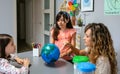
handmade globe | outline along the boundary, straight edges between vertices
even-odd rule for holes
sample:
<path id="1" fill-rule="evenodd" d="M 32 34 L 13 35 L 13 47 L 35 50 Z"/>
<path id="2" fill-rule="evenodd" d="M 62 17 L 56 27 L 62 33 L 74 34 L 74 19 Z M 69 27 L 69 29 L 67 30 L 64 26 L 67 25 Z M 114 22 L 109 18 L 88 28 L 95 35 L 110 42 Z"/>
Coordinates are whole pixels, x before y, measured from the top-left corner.
<path id="1" fill-rule="evenodd" d="M 49 64 L 49 63 L 53 63 L 53 62 L 57 61 L 60 55 L 60 53 L 59 49 L 55 44 L 49 43 L 50 44 L 45 44 L 42 48 L 41 54 L 42 58 L 45 62 Z"/>

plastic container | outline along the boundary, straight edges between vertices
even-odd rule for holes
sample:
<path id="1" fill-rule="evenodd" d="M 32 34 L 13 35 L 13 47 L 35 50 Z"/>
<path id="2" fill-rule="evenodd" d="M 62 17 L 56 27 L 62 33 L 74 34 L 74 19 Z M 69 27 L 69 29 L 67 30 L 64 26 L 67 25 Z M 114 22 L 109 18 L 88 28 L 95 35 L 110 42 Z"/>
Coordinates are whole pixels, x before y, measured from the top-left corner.
<path id="1" fill-rule="evenodd" d="M 82 62 L 88 62 L 89 60 L 90 59 L 86 56 L 74 56 L 72 62 L 73 60 L 74 66 L 74 74 L 78 74 L 77 65 L 78 64 Z"/>
<path id="2" fill-rule="evenodd" d="M 94 74 L 95 68 L 96 70 L 96 65 L 89 62 L 84 62 L 77 64 L 77 68 L 78 72 L 77 74 Z"/>

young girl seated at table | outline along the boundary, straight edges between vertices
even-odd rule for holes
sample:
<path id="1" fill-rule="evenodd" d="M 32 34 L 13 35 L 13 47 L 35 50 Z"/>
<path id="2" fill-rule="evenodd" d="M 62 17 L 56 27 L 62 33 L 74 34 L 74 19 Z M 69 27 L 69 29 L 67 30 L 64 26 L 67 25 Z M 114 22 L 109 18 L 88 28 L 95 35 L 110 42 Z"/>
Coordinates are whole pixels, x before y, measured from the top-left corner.
<path id="1" fill-rule="evenodd" d="M 14 55 L 16 50 L 15 47 L 14 42 L 12 36 L 11 36 L 7 34 L 0 34 L 0 74 L 28 74 L 28 67 L 30 62 L 27 58 L 23 59 L 21 59 L 18 57 Z M 16 68 L 14 65 L 10 64 L 10 60 L 14 60 L 18 63 L 22 65 L 22 67 L 20 68 Z"/>

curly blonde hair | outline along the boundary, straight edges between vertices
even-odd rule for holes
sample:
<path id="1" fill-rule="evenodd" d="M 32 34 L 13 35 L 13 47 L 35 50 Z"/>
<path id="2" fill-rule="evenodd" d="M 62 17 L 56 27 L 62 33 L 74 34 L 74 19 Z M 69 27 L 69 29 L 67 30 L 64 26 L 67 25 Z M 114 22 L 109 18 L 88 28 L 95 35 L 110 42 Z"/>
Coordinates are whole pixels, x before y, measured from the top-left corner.
<path id="1" fill-rule="evenodd" d="M 103 56 L 108 57 L 109 61 L 110 61 L 111 69 L 111 74 L 117 74 L 117 63 L 115 51 L 113 45 L 113 41 L 111 37 L 110 33 L 107 27 L 102 23 L 92 23 L 88 24 L 85 28 L 85 32 L 84 30 L 85 33 L 88 29 L 91 29 L 91 37 L 93 44 L 93 49 L 95 50 L 91 50 L 90 53 L 93 59 L 90 59 L 90 62 L 91 60 L 94 64 L 95 63 L 98 57 L 102 55 Z"/>

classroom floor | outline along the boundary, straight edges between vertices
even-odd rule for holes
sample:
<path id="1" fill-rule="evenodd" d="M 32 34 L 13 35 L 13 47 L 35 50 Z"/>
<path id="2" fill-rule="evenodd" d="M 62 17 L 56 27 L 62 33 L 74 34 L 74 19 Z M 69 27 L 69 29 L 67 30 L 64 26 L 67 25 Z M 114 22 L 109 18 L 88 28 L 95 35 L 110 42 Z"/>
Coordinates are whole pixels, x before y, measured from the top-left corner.
<path id="1" fill-rule="evenodd" d="M 22 52 L 31 51 L 32 49 L 33 48 L 24 41 L 26 40 L 22 40 L 18 39 L 17 51 L 18 53 Z"/>

